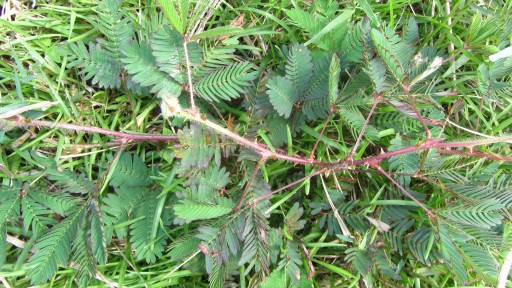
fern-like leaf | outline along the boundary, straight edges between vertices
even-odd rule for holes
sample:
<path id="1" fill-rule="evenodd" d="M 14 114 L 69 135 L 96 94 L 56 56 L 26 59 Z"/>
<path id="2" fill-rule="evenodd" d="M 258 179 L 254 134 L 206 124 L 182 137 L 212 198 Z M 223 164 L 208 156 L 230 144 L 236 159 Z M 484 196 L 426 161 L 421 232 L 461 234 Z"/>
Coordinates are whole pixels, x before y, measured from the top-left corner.
<path id="1" fill-rule="evenodd" d="M 410 44 L 414 44 L 418 39 L 419 38 L 418 27 L 417 23 L 414 17 L 410 17 L 407 23 L 407 26 L 405 30 L 404 29 L 404 34 L 403 38 L 405 42 L 406 43 Z"/>
<path id="2" fill-rule="evenodd" d="M 290 280 L 297 286 L 299 285 L 301 278 L 301 270 L 300 266 L 302 265 L 301 256 L 299 252 L 297 244 L 295 242 L 288 240 L 286 243 L 286 248 L 283 254 L 281 255 L 282 259 L 279 263 L 278 269 L 284 269 Z"/>
<path id="3" fill-rule="evenodd" d="M 249 263 L 245 272 L 248 273 L 253 269 L 261 271 L 267 275 L 270 262 L 267 256 L 269 253 L 267 236 L 269 231 L 269 227 L 267 222 L 258 211 L 250 209 L 245 215 L 245 226 L 243 232 L 243 245 L 242 254 L 238 263 L 239 266 Z"/>
<path id="4" fill-rule="evenodd" d="M 48 175 L 48 179 L 55 181 L 55 185 L 61 186 L 63 192 L 83 194 L 91 194 L 95 192 L 96 188 L 94 184 L 91 180 L 86 179 L 84 175 L 75 173 L 69 170 L 59 171 L 55 169 L 49 169 L 44 172 Z"/>
<path id="5" fill-rule="evenodd" d="M 88 236 L 89 241 L 88 241 L 92 254 L 98 264 L 102 265 L 106 263 L 107 258 L 107 254 L 106 241 L 103 228 L 104 224 L 101 217 L 101 213 L 100 208 L 94 198 L 90 200 L 89 206 L 88 217 L 90 229 Z"/>
<path id="6" fill-rule="evenodd" d="M 221 197 L 216 197 L 214 203 L 202 202 L 186 199 L 180 200 L 180 202 L 174 206 L 174 211 L 176 216 L 188 222 L 197 220 L 218 218 L 231 212 L 234 207 L 234 203 L 230 199 Z"/>
<path id="7" fill-rule="evenodd" d="M 58 263 L 66 264 L 71 250 L 71 244 L 79 228 L 84 215 L 84 205 L 74 210 L 68 217 L 48 231 L 36 244 L 32 250 L 36 252 L 29 260 L 28 264 L 31 268 L 27 275 L 32 284 L 40 284 L 45 282 L 52 278 L 56 272 Z"/>
<path id="8" fill-rule="evenodd" d="M 439 225 L 439 234 L 442 254 L 445 262 L 453 273 L 457 276 L 461 283 L 466 283 L 468 280 L 468 274 L 463 264 L 464 260 L 457 247 L 454 242 L 452 235 L 450 235 L 449 230 L 444 227 L 445 226 Z"/>
<path id="9" fill-rule="evenodd" d="M 319 17 L 314 17 L 317 16 L 300 9 L 295 8 L 293 9 L 284 11 L 290 20 L 294 25 L 299 27 L 310 35 L 313 35 L 319 32 L 324 25 L 325 21 Z"/>
<path id="10" fill-rule="evenodd" d="M 156 59 L 157 64 L 161 70 L 165 72 L 180 84 L 185 83 L 186 79 L 184 72 L 186 65 L 183 36 L 169 26 L 165 25 L 160 28 L 151 38 L 150 44 L 153 55 Z M 188 42 L 187 45 L 189 60 L 192 65 L 198 65 L 201 61 L 201 51 L 196 42 Z"/>
<path id="11" fill-rule="evenodd" d="M 55 224 L 56 221 L 50 217 L 48 217 L 52 212 L 52 211 L 31 197 L 30 196 L 31 192 L 29 195 L 21 199 L 21 209 L 23 217 L 23 221 L 26 231 L 32 231 L 34 237 L 38 237 L 46 230 L 49 225 Z"/>
<path id="12" fill-rule="evenodd" d="M 114 225 L 124 222 L 128 220 L 128 214 L 141 202 L 143 197 L 149 190 L 145 187 L 121 186 L 116 188 L 115 189 L 115 193 L 110 193 L 105 197 L 102 198 L 103 205 L 101 207 L 101 215 L 104 226 L 105 242 L 110 244 L 114 231 Z M 116 229 L 117 238 L 121 239 L 125 238 L 127 234 L 127 227 Z"/>
<path id="13" fill-rule="evenodd" d="M 437 238 L 433 231 L 428 227 L 421 227 L 413 232 L 407 240 L 409 250 L 414 256 L 417 259 L 422 263 L 426 265 L 431 265 L 436 259 L 435 254 L 433 250 L 433 243 L 437 242 Z"/>
<path id="14" fill-rule="evenodd" d="M 357 272 L 364 276 L 362 277 L 367 277 L 369 274 L 373 263 L 372 258 L 370 252 L 364 249 L 361 249 L 357 247 L 353 247 L 346 250 L 347 257 L 346 255 L 345 259 L 348 260 L 353 265 Z"/>
<path id="15" fill-rule="evenodd" d="M 176 157 L 182 158 L 180 164 L 182 168 L 190 168 L 192 167 L 200 169 L 204 169 L 208 167 L 212 159 L 216 154 L 220 155 L 220 149 L 219 144 L 217 141 L 217 134 L 211 132 L 198 125 L 193 124 L 178 132 L 178 136 L 182 147 L 176 151 Z"/>
<path id="16" fill-rule="evenodd" d="M 503 218 L 503 215 L 497 211 L 504 208 L 503 204 L 494 199 L 492 199 L 475 205 L 469 206 L 451 207 L 444 211 L 439 214 L 443 215 L 452 221 L 456 223 L 460 223 L 470 225 L 486 229 L 493 227 L 501 223 Z"/>
<path id="17" fill-rule="evenodd" d="M 170 218 L 169 209 L 164 209 L 165 197 L 158 197 L 160 193 L 156 190 L 151 190 L 144 194 L 136 210 L 135 216 L 142 218 L 131 225 L 130 240 L 135 251 L 135 255 L 137 259 L 144 259 L 148 263 L 154 263 L 156 259 L 161 257 L 164 250 L 167 236 L 162 227 L 168 227 L 170 224 Z"/>
<path id="18" fill-rule="evenodd" d="M 88 235 L 89 229 L 90 227 L 88 221 L 82 221 L 75 237 L 72 242 L 72 258 L 71 260 L 75 263 L 74 267 L 77 271 L 77 275 L 76 277 L 80 286 L 83 287 L 87 287 L 94 278 L 96 271 L 96 266 L 95 260 L 90 248 L 90 243 Z"/>
<path id="19" fill-rule="evenodd" d="M 278 76 L 271 79 L 266 84 L 268 89 L 267 92 L 270 98 L 271 103 L 280 116 L 287 118 L 290 116 L 293 106 L 299 98 L 298 89 L 295 85 L 294 87 L 293 82 L 284 77 Z"/>
<path id="20" fill-rule="evenodd" d="M 372 29 L 371 34 L 373 40 L 376 46 L 377 51 L 382 59 L 386 64 L 392 73 L 398 81 L 402 81 L 404 76 L 405 70 L 401 62 L 397 53 L 398 52 L 394 45 L 387 39 L 385 35 L 376 29 Z"/>
<path id="21" fill-rule="evenodd" d="M 302 107 L 303 112 L 309 120 L 314 120 L 318 118 L 326 118 L 329 112 L 329 87 L 330 83 L 329 76 L 329 61 L 327 57 L 323 57 L 314 62 L 314 67 L 312 76 L 301 98 L 303 102 Z"/>
<path id="22" fill-rule="evenodd" d="M 93 43 L 89 43 L 89 49 L 87 49 L 83 42 L 78 41 L 75 43 L 67 42 L 67 47 L 68 53 L 72 55 L 72 59 L 67 66 L 67 68 L 72 68 L 74 67 L 81 68 L 80 75 L 83 75 L 83 80 L 91 80 L 92 84 L 96 84 L 104 88 L 119 88 L 121 84 L 121 66 L 109 53 Z"/>
<path id="23" fill-rule="evenodd" d="M 340 60 L 337 54 L 333 54 L 332 58 L 331 59 L 329 70 L 329 101 L 330 105 L 332 105 L 336 104 L 339 94 L 339 85 L 341 68 L 340 65 Z"/>
<path id="24" fill-rule="evenodd" d="M 294 86 L 298 88 L 297 91 L 301 96 L 308 86 L 310 78 L 313 74 L 313 68 L 312 59 L 309 50 L 303 45 L 296 44 L 290 47 L 288 55 L 287 55 L 285 68 L 286 74 L 286 78 L 292 82 Z"/>
<path id="25" fill-rule="evenodd" d="M 354 62 L 360 62 L 363 58 L 363 53 L 369 48 L 371 40 L 370 36 L 370 22 L 367 20 L 360 20 L 355 26 L 348 30 L 347 36 L 345 38 L 342 43 L 342 51 L 346 54 L 348 59 Z"/>
<path id="26" fill-rule="evenodd" d="M 414 153 L 409 153 L 389 158 L 390 168 L 392 170 L 399 173 L 414 174 L 418 168 L 420 164 L 420 159 L 418 155 Z M 397 134 L 396 138 L 390 141 L 392 145 L 388 148 L 391 151 L 397 150 L 406 146 L 403 142 L 401 136 Z M 410 176 L 399 176 L 399 182 L 406 187 L 410 187 L 409 186 L 411 180 Z"/>
<path id="27" fill-rule="evenodd" d="M 155 57 L 152 55 L 150 47 L 148 43 L 142 40 L 139 44 L 135 42 L 130 46 L 126 47 L 123 51 L 124 57 L 120 60 L 126 64 L 125 68 L 132 77 L 133 81 L 140 84 L 143 87 L 151 87 L 150 93 L 160 92 L 167 93 L 175 97 L 179 96 L 181 92 L 181 87 L 165 73 L 159 70 Z"/>
<path id="28" fill-rule="evenodd" d="M 121 51 L 131 41 L 134 34 L 132 22 L 130 17 L 127 17 L 127 11 L 123 8 L 121 6 L 124 1 L 118 0 L 107 0 L 103 1 L 100 1 L 97 10 L 97 16 L 92 23 L 105 37 L 105 39 L 99 39 L 98 42 L 103 45 L 106 50 L 109 51 L 111 56 L 119 63 L 122 56 Z"/>
<path id="29" fill-rule="evenodd" d="M 7 226 L 10 218 L 16 215 L 16 212 L 19 208 L 19 200 L 18 196 L 20 192 L 20 189 L 13 188 L 7 189 L 3 186 L 0 191 L 2 198 L 0 206 L 0 268 L 4 264 L 6 253 L 6 238 Z"/>
<path id="30" fill-rule="evenodd" d="M 32 191 L 29 193 L 29 197 L 49 208 L 54 212 L 62 216 L 68 215 L 73 210 L 79 205 L 81 205 L 81 200 L 68 194 L 60 193 L 45 193 L 36 191 Z"/>
<path id="31" fill-rule="evenodd" d="M 386 82 L 386 68 L 385 63 L 383 63 L 380 59 L 376 58 L 373 58 L 369 63 L 368 67 L 366 71 L 371 80 L 371 81 L 376 92 L 379 93 L 383 92 L 389 87 L 389 83 Z"/>
<path id="32" fill-rule="evenodd" d="M 359 110 L 353 107 L 340 107 L 339 110 L 340 114 L 345 122 L 350 127 L 351 131 L 355 139 L 362 129 L 366 120 L 362 114 Z M 378 140 L 379 138 L 378 131 L 372 125 L 368 125 L 364 132 L 364 137 L 371 141 Z"/>
<path id="33" fill-rule="evenodd" d="M 151 182 L 146 165 L 138 155 L 129 153 L 123 153 L 120 157 L 115 168 L 112 179 L 110 181 L 110 185 L 116 187 L 124 186 L 133 187 L 143 187 L 148 186 Z"/>
<path id="34" fill-rule="evenodd" d="M 257 71 L 253 71 L 253 65 L 248 62 L 240 62 L 228 66 L 215 71 L 197 82 L 194 87 L 205 100 L 218 102 L 220 97 L 220 99 L 229 100 L 237 98 L 244 92 L 244 87 L 251 85 L 251 81 L 255 79 L 257 75 Z"/>

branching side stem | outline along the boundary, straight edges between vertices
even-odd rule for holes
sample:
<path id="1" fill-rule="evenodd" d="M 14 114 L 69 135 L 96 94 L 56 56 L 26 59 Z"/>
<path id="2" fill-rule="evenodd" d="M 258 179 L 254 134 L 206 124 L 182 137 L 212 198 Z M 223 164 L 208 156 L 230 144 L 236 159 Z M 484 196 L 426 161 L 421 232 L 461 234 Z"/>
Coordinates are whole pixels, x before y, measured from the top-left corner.
<path id="1" fill-rule="evenodd" d="M 417 204 L 426 212 L 429 217 L 430 218 L 435 217 L 434 213 L 410 194 L 406 189 L 395 180 L 385 171 L 380 167 L 380 165 L 374 163 L 370 165 L 375 168 L 383 175 L 387 178 L 396 186 L 408 197 Z"/>
<path id="2" fill-rule="evenodd" d="M 355 154 L 364 134 L 366 129 L 373 114 L 378 104 L 382 101 L 383 97 L 383 95 L 379 93 L 377 94 L 376 94 L 374 98 L 375 100 L 369 113 L 368 117 L 367 117 L 365 122 L 351 152 L 348 156 L 347 158 L 348 160 L 352 160 Z"/>
<path id="3" fill-rule="evenodd" d="M 196 114 L 197 110 L 194 99 L 194 92 L 192 78 L 192 74 L 191 72 L 189 56 L 187 44 L 188 44 L 190 40 L 188 35 L 184 35 L 184 39 L 183 44 L 185 56 L 188 82 L 188 86 L 190 101 L 191 109 L 194 114 Z"/>

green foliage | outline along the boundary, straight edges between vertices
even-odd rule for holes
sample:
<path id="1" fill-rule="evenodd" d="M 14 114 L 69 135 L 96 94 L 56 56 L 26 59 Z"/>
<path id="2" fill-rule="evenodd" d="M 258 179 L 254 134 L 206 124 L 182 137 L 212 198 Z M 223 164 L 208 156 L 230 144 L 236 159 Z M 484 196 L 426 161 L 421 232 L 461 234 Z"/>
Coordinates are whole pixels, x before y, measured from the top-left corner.
<path id="1" fill-rule="evenodd" d="M 215 71 L 198 81 L 195 87 L 201 96 L 207 100 L 218 102 L 218 97 L 227 100 L 238 98 L 244 91 L 243 87 L 251 85 L 250 81 L 255 79 L 257 75 L 255 71 L 250 71 L 254 68 L 249 62 L 243 62 L 230 65 Z"/>
<path id="2" fill-rule="evenodd" d="M 27 275 L 33 284 L 43 283 L 51 279 L 57 271 L 57 264 L 66 264 L 71 251 L 71 243 L 75 238 L 78 231 L 85 212 L 84 206 L 71 210 L 67 218 L 56 225 L 43 236 L 38 241 L 33 249 L 36 253 L 31 257 L 28 264 L 31 269 Z"/>
<path id="3" fill-rule="evenodd" d="M 239 287 L 394 287 L 497 286 L 504 276 L 499 274 L 511 245 L 510 211 L 512 199 L 510 116 L 512 59 L 507 49 L 511 44 L 510 2 L 481 0 L 478 5 L 454 3 L 392 1 L 388 3 L 360 0 L 348 6 L 332 0 L 293 2 L 156 1 L 151 5 L 135 1 L 104 0 L 94 4 L 86 1 L 36 3 L 38 9 L 22 4 L 1 12 L 0 51 L 0 175 L 0 261 L 3 284 L 13 287 L 50 286 L 186 287 L 190 286 Z"/>
<path id="4" fill-rule="evenodd" d="M 122 50 L 125 57 L 120 60 L 126 65 L 125 68 L 132 76 L 133 81 L 139 84 L 143 87 L 151 87 L 150 92 L 155 93 L 159 92 L 169 94 L 177 98 L 181 92 L 181 87 L 173 79 L 168 77 L 163 71 L 161 71 L 157 65 L 156 58 L 152 54 L 150 46 L 146 41 L 142 40 L 140 43 L 134 42 L 129 46 Z"/>

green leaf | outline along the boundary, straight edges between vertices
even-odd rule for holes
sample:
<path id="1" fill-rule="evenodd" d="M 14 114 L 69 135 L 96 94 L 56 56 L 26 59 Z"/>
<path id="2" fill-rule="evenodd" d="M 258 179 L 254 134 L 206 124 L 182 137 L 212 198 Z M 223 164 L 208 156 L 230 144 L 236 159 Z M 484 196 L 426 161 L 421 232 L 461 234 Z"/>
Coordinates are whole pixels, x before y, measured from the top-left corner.
<path id="1" fill-rule="evenodd" d="M 324 119 L 328 116 L 330 108 L 329 107 L 329 61 L 328 57 L 323 57 L 314 62 L 313 74 L 305 91 L 300 100 L 302 100 L 302 110 L 303 112 L 309 120 L 314 120 L 320 118 Z"/>
<path id="2" fill-rule="evenodd" d="M 329 71 L 329 99 L 330 105 L 332 105 L 336 104 L 337 99 L 339 95 L 339 91 L 340 73 L 341 72 L 340 63 L 339 57 L 335 54 L 332 55 Z"/>
<path id="3" fill-rule="evenodd" d="M 405 42 L 409 44 L 413 44 L 418 41 L 419 36 L 417 23 L 414 17 L 410 17 L 407 23 L 407 27 L 404 31 L 404 36 L 403 38 Z"/>
<path id="4" fill-rule="evenodd" d="M 210 219 L 217 218 L 221 216 L 225 215 L 231 212 L 234 207 L 234 204 L 231 199 L 221 197 L 217 197 L 215 203 L 203 202 L 195 201 L 186 199 L 180 200 L 180 202 L 174 206 L 174 211 L 176 216 L 189 222 L 197 220 Z"/>
<path id="5" fill-rule="evenodd" d="M 103 229 L 104 224 L 101 217 L 100 212 L 100 208 L 94 199 L 90 201 L 89 208 L 90 237 L 89 238 L 90 247 L 92 254 L 96 260 L 98 264 L 103 265 L 106 263 L 107 257 L 107 250 L 105 237 Z"/>
<path id="6" fill-rule="evenodd" d="M 57 270 L 57 263 L 64 265 L 67 263 L 71 248 L 71 244 L 76 235 L 84 215 L 84 207 L 79 207 L 72 212 L 68 217 L 48 231 L 36 244 L 33 249 L 36 253 L 29 260 L 28 265 L 32 268 L 28 270 L 27 276 L 30 280 L 32 284 L 41 284 L 51 279 L 55 274 Z"/>
<path id="7" fill-rule="evenodd" d="M 77 273 L 76 274 L 76 278 L 80 286 L 84 287 L 88 286 L 92 279 L 94 278 L 96 271 L 95 259 L 90 250 L 90 239 L 88 236 L 89 229 L 88 221 L 82 221 L 78 230 L 77 234 L 72 242 L 72 256 L 71 260 L 76 264 Z"/>
<path id="8" fill-rule="evenodd" d="M 353 265 L 357 272 L 358 272 L 365 277 L 369 275 L 373 263 L 371 254 L 367 250 L 359 249 L 358 247 L 354 247 L 346 250 L 346 255 L 345 260 L 348 260 Z"/>
<path id="9" fill-rule="evenodd" d="M 150 44 L 153 56 L 156 58 L 156 62 L 160 69 L 165 72 L 180 84 L 186 83 L 186 74 L 183 72 L 186 71 L 186 62 L 183 36 L 181 35 L 175 30 L 168 26 L 162 26 L 151 38 Z M 201 63 L 201 51 L 196 42 L 188 42 L 187 47 L 189 59 L 191 65 L 197 65 Z"/>
<path id="10" fill-rule="evenodd" d="M 182 130 L 178 131 L 178 137 L 182 145 L 183 146 L 176 150 L 176 157 L 181 158 L 180 166 L 183 168 L 187 168 L 206 169 L 210 164 L 210 162 L 221 144 L 217 142 L 218 137 L 217 134 L 203 128 L 199 125 L 193 124 L 188 127 L 186 127 Z"/>
<path id="11" fill-rule="evenodd" d="M 463 264 L 464 260 L 458 249 L 454 243 L 453 239 L 449 233 L 449 232 L 444 226 L 440 225 L 439 230 L 440 241 L 442 254 L 445 262 L 453 273 L 457 276 L 461 283 L 461 284 L 465 284 L 468 280 L 468 274 Z"/>
<path id="12" fill-rule="evenodd" d="M 367 69 L 366 70 L 367 73 L 370 78 L 375 90 L 377 93 L 381 93 L 385 91 L 390 85 L 386 81 L 386 68 L 385 64 L 381 59 L 375 58 L 370 61 Z"/>
<path id="13" fill-rule="evenodd" d="M 5 198 L 1 200 L 0 209 L 0 266 L 3 266 L 5 260 L 7 248 L 6 245 L 7 225 L 10 221 L 11 216 L 12 217 L 16 214 L 16 210 L 19 209 L 19 200 L 18 196 L 20 192 L 19 189 L 12 188 L 4 190 L 6 188 L 2 187 L 2 192 L 6 192 L 1 194 L 9 195 L 10 197 L 6 199 Z"/>
<path id="14" fill-rule="evenodd" d="M 301 9 L 293 8 L 294 9 L 284 11 L 294 25 L 298 26 L 305 31 L 310 35 L 318 33 L 324 25 L 323 25 L 325 21 L 319 17 L 318 17 Z"/>
<path id="15" fill-rule="evenodd" d="M 100 1 L 97 8 L 97 16 L 92 23 L 105 37 L 105 39 L 98 39 L 98 42 L 104 46 L 105 50 L 109 51 L 111 55 L 116 62 L 119 63 L 122 56 L 121 51 L 124 47 L 130 44 L 134 35 L 133 25 L 130 17 L 127 17 L 127 11 L 122 7 L 123 1 L 115 0 L 106 0 L 104 1 Z"/>
<path id="16" fill-rule="evenodd" d="M 55 185 L 61 186 L 63 192 L 83 194 L 91 194 L 96 192 L 96 188 L 94 184 L 91 180 L 86 179 L 84 175 L 80 174 L 76 174 L 69 170 L 59 171 L 55 169 L 49 169 L 44 172 L 48 175 L 48 179 L 55 181 Z"/>
<path id="17" fill-rule="evenodd" d="M 165 249 L 167 234 L 163 229 L 171 224 L 169 209 L 159 209 L 161 201 L 165 201 L 165 197 L 161 199 L 157 196 L 161 193 L 157 190 L 148 190 L 143 196 L 136 207 L 135 214 L 136 217 L 141 217 L 142 219 L 133 223 L 130 227 L 130 241 L 132 246 L 135 251 L 135 257 L 140 260 L 144 259 L 148 263 L 154 263 L 157 259 L 162 257 L 162 253 Z"/>
<path id="18" fill-rule="evenodd" d="M 114 187 L 126 186 L 129 187 L 143 187 L 147 186 L 152 183 L 152 180 L 149 178 L 148 169 L 146 165 L 138 155 L 130 153 L 122 153 L 115 168 L 112 179 L 111 179 L 109 184 Z"/>
<path id="19" fill-rule="evenodd" d="M 298 92 L 298 87 L 294 85 L 291 81 L 284 77 L 278 76 L 269 80 L 266 85 L 268 89 L 267 94 L 269 95 L 270 101 L 274 108 L 280 116 L 287 118 L 290 116 L 293 106 L 299 97 Z"/>
<path id="20" fill-rule="evenodd" d="M 299 95 L 302 95 L 308 86 L 311 77 L 313 73 L 313 65 L 311 61 L 312 59 L 309 50 L 303 45 L 297 44 L 290 47 L 288 55 L 286 59 L 285 72 L 286 70 L 286 78 L 292 82 L 294 86 L 298 88 Z"/>
<path id="21" fill-rule="evenodd" d="M 377 28 L 381 26 L 381 21 L 377 15 L 375 13 L 369 4 L 367 0 L 359 0 L 357 1 L 362 10 L 364 11 L 366 15 L 371 21 L 374 27 L 378 27 Z"/>
<path id="22" fill-rule="evenodd" d="M 252 81 L 257 77 L 257 71 L 253 71 L 253 65 L 248 62 L 240 62 L 228 66 L 215 71 L 197 82 L 194 87 L 201 97 L 209 101 L 219 102 L 219 98 L 230 101 L 229 100 L 237 98 L 244 92 L 244 87 L 252 85 Z"/>
<path id="23" fill-rule="evenodd" d="M 121 85 L 121 65 L 107 51 L 103 50 L 100 46 L 93 43 L 89 43 L 89 50 L 80 40 L 75 43 L 68 42 L 66 46 L 69 54 L 72 54 L 71 60 L 67 66 L 67 68 L 72 68 L 76 67 L 82 70 L 78 73 L 83 76 L 83 80 L 91 80 L 92 84 L 96 84 L 100 87 L 107 88 L 119 88 Z"/>
<path id="24" fill-rule="evenodd" d="M 151 50 L 147 42 L 141 40 L 140 44 L 134 43 L 123 50 L 125 57 L 120 60 L 126 64 L 125 68 L 132 77 L 133 81 L 140 84 L 143 87 L 151 87 L 150 93 L 162 92 L 167 93 L 174 97 L 178 97 L 181 92 L 181 87 L 171 78 L 158 68 L 155 57 L 152 55 Z"/>
<path id="25" fill-rule="evenodd" d="M 394 171 L 400 173 L 410 174 L 414 174 L 417 170 L 420 164 L 420 160 L 419 156 L 415 153 L 409 153 L 392 157 L 388 159 L 390 166 L 389 168 Z M 398 133 L 395 138 L 390 143 L 392 144 L 389 148 L 390 151 L 398 150 L 406 146 L 407 144 L 403 142 L 401 137 Z M 399 182 L 408 188 L 411 180 L 410 176 L 398 176 Z"/>
<path id="26" fill-rule="evenodd" d="M 503 216 L 498 210 L 505 208 L 503 204 L 494 199 L 492 199 L 475 205 L 467 206 L 451 207 L 444 211 L 439 214 L 443 215 L 455 223 L 459 223 L 466 224 L 488 229 L 497 225 L 502 222 Z"/>
<path id="27" fill-rule="evenodd" d="M 299 285 L 301 278 L 301 267 L 302 263 L 301 256 L 299 253 L 298 247 L 296 243 L 289 240 L 287 240 L 286 244 L 286 248 L 283 254 L 281 255 L 282 259 L 278 265 L 278 269 L 284 269 L 288 277 L 296 286 Z"/>
<path id="28" fill-rule="evenodd" d="M 244 31 L 244 29 L 240 27 L 228 26 L 222 26 L 220 27 L 216 27 L 192 36 L 191 39 L 213 39 L 221 37 L 228 37 L 234 35 L 235 35 Z"/>
<path id="29" fill-rule="evenodd" d="M 21 209 L 23 217 L 23 223 L 26 231 L 32 231 L 34 237 L 39 237 L 43 232 L 47 230 L 47 226 L 54 224 L 57 222 L 48 216 L 53 212 L 42 204 L 36 201 L 34 198 L 30 197 L 32 193 L 31 193 L 26 197 L 21 198 Z"/>
<path id="30" fill-rule="evenodd" d="M 326 25 L 317 33 L 309 40 L 303 45 L 307 46 L 315 41 L 324 35 L 334 30 L 338 27 L 342 25 L 346 25 L 346 21 L 347 23 L 354 12 L 354 10 L 347 9 L 340 14 L 334 19 Z"/>
<path id="31" fill-rule="evenodd" d="M 371 29 L 371 35 L 373 40 L 376 46 L 379 55 L 386 64 L 391 72 L 395 77 L 398 81 L 402 81 L 405 73 L 404 68 L 401 62 L 397 53 L 399 52 L 395 45 L 387 39 L 385 35 L 376 29 Z"/>
<path id="32" fill-rule="evenodd" d="M 183 35 L 185 32 L 185 28 L 184 21 L 182 20 L 183 16 L 183 15 L 178 14 L 178 12 L 175 6 L 175 1 L 167 0 L 157 0 L 158 3 L 162 9 L 165 15 L 169 21 L 179 33 Z"/>

